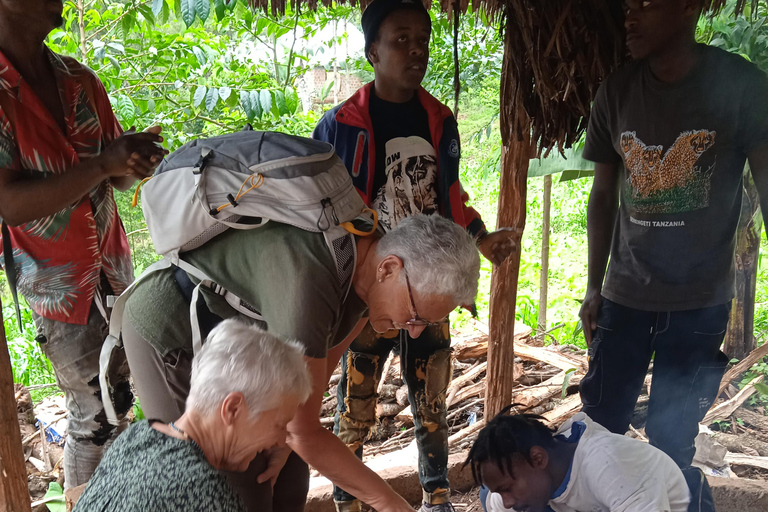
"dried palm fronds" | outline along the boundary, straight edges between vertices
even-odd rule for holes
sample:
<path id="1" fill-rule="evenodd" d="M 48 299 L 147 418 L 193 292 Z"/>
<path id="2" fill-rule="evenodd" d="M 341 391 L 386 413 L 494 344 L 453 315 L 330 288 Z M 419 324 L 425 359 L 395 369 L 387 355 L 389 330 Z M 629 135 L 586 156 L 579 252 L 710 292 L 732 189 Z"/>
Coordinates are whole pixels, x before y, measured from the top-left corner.
<path id="1" fill-rule="evenodd" d="M 505 54 L 512 61 L 507 63 L 502 90 L 502 109 L 510 110 L 504 118 L 512 120 L 510 126 L 502 126 L 502 139 L 506 144 L 512 136 L 522 140 L 524 131 L 531 129 L 531 139 L 542 152 L 556 148 L 561 151 L 576 142 L 586 128 L 591 102 L 601 81 L 625 60 L 622 3 L 605 0 L 507 0 L 504 13 Z M 519 108 L 520 104 L 524 107 L 525 116 Z"/>

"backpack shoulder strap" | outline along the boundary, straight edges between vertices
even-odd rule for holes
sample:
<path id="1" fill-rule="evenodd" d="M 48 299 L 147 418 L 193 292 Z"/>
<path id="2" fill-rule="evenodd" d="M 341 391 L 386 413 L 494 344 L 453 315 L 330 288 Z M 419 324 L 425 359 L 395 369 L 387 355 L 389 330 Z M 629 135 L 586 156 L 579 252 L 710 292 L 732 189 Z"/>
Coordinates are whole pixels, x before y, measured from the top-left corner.
<path id="1" fill-rule="evenodd" d="M 150 266 L 117 298 L 113 306 L 108 327 L 109 333 L 102 347 L 99 358 L 99 379 L 104 410 L 109 423 L 113 425 L 119 425 L 120 421 L 117 416 L 111 396 L 108 378 L 112 355 L 115 348 L 122 346 L 121 334 L 123 323 L 123 318 L 126 302 L 138 283 L 142 281 L 149 275 L 160 270 L 171 267 L 171 262 L 168 258 L 164 258 Z"/>
<path id="2" fill-rule="evenodd" d="M 343 292 L 343 296 L 342 301 L 345 301 L 351 288 L 354 271 L 356 266 L 357 252 L 356 242 L 354 236 L 341 226 L 335 226 L 323 232 L 325 240 L 334 263 L 336 270 L 337 278 Z"/>

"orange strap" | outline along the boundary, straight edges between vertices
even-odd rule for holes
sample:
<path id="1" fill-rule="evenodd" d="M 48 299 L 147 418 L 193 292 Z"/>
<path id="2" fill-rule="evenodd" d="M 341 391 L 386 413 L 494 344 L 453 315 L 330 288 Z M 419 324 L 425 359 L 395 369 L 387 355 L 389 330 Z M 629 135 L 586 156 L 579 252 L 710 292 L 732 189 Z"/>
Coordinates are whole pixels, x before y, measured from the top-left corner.
<path id="1" fill-rule="evenodd" d="M 371 235 L 377 231 L 378 225 L 378 216 L 377 212 L 369 208 L 365 208 L 362 212 L 370 212 L 373 217 L 373 228 L 367 232 L 361 231 L 354 227 L 353 222 L 344 222 L 339 225 L 350 233 L 361 236 L 367 236 Z"/>
<path id="2" fill-rule="evenodd" d="M 151 176 L 146 178 L 145 178 L 139 182 L 134 193 L 132 201 L 132 207 L 137 207 L 138 201 L 139 192 L 142 186 L 153 177 Z"/>

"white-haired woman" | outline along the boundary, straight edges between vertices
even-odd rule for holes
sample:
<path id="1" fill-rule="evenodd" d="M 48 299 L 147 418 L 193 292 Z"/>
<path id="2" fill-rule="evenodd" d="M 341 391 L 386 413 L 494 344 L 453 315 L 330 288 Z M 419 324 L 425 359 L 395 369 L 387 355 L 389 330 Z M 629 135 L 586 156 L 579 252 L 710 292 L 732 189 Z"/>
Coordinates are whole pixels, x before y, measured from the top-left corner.
<path id="1" fill-rule="evenodd" d="M 285 445 L 287 426 L 298 406 L 310 396 L 311 384 L 301 345 L 295 342 L 285 342 L 257 327 L 228 319 L 216 327 L 192 362 L 190 389 L 184 414 L 174 422 L 142 421 L 133 425 L 116 440 L 100 464 L 75 508 L 75 512 L 101 512 L 107 510 L 126 512 L 176 512 L 182 510 L 204 510 L 208 512 L 243 512 L 245 506 L 219 470 L 245 471 L 254 457 L 264 450 Z"/>
<path id="2" fill-rule="evenodd" d="M 405 329 L 415 338 L 430 324 L 444 319 L 456 306 L 473 303 L 480 269 L 476 243 L 461 226 L 438 216 L 413 215 L 386 234 L 356 238 L 357 261 L 349 292 L 340 284 L 336 268 L 321 233 L 311 233 L 285 224 L 271 223 L 256 230 L 228 230 L 202 247 L 184 254 L 184 258 L 259 311 L 269 332 L 301 342 L 313 382 L 313 392 L 288 426 L 288 449 L 274 449 L 258 455 L 246 472 L 227 475 L 250 511 L 298 512 L 303 510 L 309 483 L 308 463 L 335 483 L 382 512 L 410 512 L 410 506 L 360 460 L 339 439 L 319 424 L 320 407 L 330 376 L 347 347 L 369 320 L 375 330 Z M 184 299 L 177 275 L 170 271 L 156 273 L 141 281 L 126 303 L 127 321 L 123 331 L 126 353 L 145 415 L 171 421 L 182 414 L 188 386 L 191 337 L 188 301 Z M 205 303 L 208 313 L 198 311 L 202 326 L 212 314 L 224 319 L 237 314 L 218 294 L 205 292 Z"/>

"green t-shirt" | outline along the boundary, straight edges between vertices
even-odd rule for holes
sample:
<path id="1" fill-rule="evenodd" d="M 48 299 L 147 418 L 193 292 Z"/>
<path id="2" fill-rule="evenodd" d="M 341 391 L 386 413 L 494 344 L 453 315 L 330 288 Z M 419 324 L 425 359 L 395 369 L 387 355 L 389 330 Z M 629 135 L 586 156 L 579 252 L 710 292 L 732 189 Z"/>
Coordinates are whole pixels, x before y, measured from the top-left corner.
<path id="1" fill-rule="evenodd" d="M 351 287 L 346 299 L 339 283 L 333 260 L 323 235 L 280 223 L 269 223 L 263 227 L 250 230 L 227 230 L 205 245 L 183 255 L 183 259 L 205 272 L 213 280 L 251 305 L 263 316 L 268 331 L 285 339 L 297 340 L 306 347 L 305 354 L 310 357 L 324 358 L 329 348 L 344 340 L 368 308 Z M 163 356 L 172 350 L 182 348 L 192 352 L 189 305 L 178 286 L 171 270 L 167 269 L 148 276 L 139 283 L 126 302 L 126 318 L 141 336 Z M 202 293 L 210 310 L 222 318 L 239 317 L 251 321 L 233 310 L 222 297 L 204 289 Z"/>
<path id="2" fill-rule="evenodd" d="M 247 512 L 245 507 L 224 476 L 209 463 L 201 449 L 191 442 L 168 436 L 152 428 L 146 420 L 132 426 L 119 436 L 107 452 L 74 508 L 74 512 L 99 512 L 106 511 L 137 512 L 170 512 L 199 510 L 209 512 Z"/>

